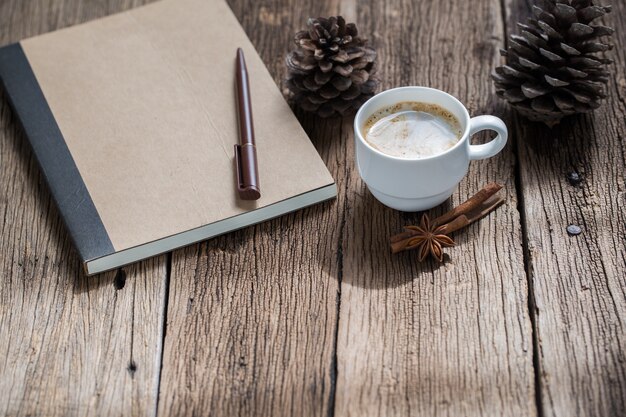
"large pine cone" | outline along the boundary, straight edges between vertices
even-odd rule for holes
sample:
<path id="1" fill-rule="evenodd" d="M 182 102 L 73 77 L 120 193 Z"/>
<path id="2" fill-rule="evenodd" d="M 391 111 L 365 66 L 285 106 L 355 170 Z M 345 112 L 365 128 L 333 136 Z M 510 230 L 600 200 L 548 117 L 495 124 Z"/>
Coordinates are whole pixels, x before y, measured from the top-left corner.
<path id="1" fill-rule="evenodd" d="M 373 95 L 378 86 L 378 81 L 374 76 L 376 69 L 375 65 L 376 53 L 374 49 L 368 46 L 366 40 L 358 36 L 358 32 L 354 23 L 347 24 L 341 16 L 326 18 L 308 19 L 308 30 L 298 32 L 293 40 L 297 46 L 286 58 L 288 76 L 286 81 L 287 93 L 297 105 L 306 111 L 315 112 L 322 117 L 345 114 L 356 109 Z"/>
<path id="2" fill-rule="evenodd" d="M 600 42 L 597 38 L 612 34 L 614 29 L 589 23 L 611 11 L 611 6 L 595 6 L 591 0 L 541 0 L 533 8 L 534 19 L 529 19 L 528 24 L 518 24 L 521 29 L 521 35 L 510 35 L 508 49 L 500 52 L 506 57 L 506 64 L 496 69 L 492 76 L 499 96 L 509 101 L 514 108 L 531 120 L 544 122 L 550 126 L 558 123 L 563 116 L 589 112 L 600 106 L 600 100 L 605 97 L 605 89 L 609 73 L 606 69 L 611 60 L 598 57 L 596 53 L 609 50 L 613 46 Z"/>

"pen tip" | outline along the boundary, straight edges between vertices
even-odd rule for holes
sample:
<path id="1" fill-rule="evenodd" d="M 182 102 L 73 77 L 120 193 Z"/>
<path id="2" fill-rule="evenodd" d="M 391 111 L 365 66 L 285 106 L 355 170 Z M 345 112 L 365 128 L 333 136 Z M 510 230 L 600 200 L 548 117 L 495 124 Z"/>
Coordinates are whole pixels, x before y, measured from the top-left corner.
<path id="1" fill-rule="evenodd" d="M 236 63 L 238 64 L 236 64 L 239 69 L 239 71 L 247 71 L 246 65 L 244 57 L 243 51 L 240 47 L 237 50 Z"/>

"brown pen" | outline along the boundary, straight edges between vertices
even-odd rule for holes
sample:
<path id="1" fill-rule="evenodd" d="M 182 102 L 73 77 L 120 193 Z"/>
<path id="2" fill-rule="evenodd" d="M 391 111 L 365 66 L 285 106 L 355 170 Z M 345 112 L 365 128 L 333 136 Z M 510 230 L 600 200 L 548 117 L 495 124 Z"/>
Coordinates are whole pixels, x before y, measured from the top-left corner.
<path id="1" fill-rule="evenodd" d="M 260 192 L 257 161 L 252 114 L 249 83 L 248 82 L 248 74 L 242 49 L 238 47 L 237 51 L 236 68 L 236 87 L 237 95 L 240 144 L 235 146 L 235 161 L 237 173 L 237 190 L 241 199 L 246 200 L 257 200 L 261 196 Z"/>

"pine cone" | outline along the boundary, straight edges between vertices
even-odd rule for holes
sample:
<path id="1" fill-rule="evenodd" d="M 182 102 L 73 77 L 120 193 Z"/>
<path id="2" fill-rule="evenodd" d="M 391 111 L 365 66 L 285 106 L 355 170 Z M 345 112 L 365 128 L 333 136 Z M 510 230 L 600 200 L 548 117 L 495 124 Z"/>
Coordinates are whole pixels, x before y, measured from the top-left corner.
<path id="1" fill-rule="evenodd" d="M 378 86 L 378 81 L 374 76 L 376 69 L 375 63 L 376 53 L 374 49 L 368 46 L 366 40 L 358 36 L 358 32 L 354 23 L 347 24 L 341 16 L 326 18 L 308 19 L 308 30 L 298 32 L 293 40 L 297 46 L 286 58 L 288 73 L 286 81 L 287 93 L 296 104 L 306 111 L 315 112 L 322 117 L 345 114 L 356 109 L 373 95 Z"/>
<path id="2" fill-rule="evenodd" d="M 587 113 L 599 107 L 601 99 L 605 98 L 605 88 L 609 74 L 605 67 L 613 61 L 598 57 L 596 53 L 609 50 L 613 46 L 600 42 L 597 38 L 613 34 L 612 28 L 590 24 L 593 20 L 610 12 L 611 6 L 595 6 L 591 0 L 541 0 L 533 8 L 534 19 L 529 19 L 527 24 L 517 24 L 521 29 L 521 35 L 510 35 L 508 49 L 500 52 L 506 59 L 506 64 L 497 68 L 492 75 L 498 96 L 509 101 L 514 108 L 531 120 L 543 122 L 550 126 L 558 123 L 562 117 L 578 113 Z"/>

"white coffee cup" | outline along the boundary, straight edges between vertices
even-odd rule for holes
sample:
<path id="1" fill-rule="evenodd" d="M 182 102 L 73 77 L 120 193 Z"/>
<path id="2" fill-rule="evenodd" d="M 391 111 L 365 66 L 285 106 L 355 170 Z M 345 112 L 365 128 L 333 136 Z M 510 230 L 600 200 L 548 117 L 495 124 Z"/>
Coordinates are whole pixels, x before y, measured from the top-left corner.
<path id="1" fill-rule="evenodd" d="M 440 204 L 450 197 L 462 178 L 467 174 L 470 160 L 486 159 L 495 155 L 503 149 L 507 141 L 508 131 L 503 121 L 495 116 L 484 115 L 470 118 L 468 111 L 461 102 L 451 95 L 440 90 L 424 87 L 411 86 L 389 89 L 376 95 L 363 104 L 357 113 L 354 122 L 354 131 L 357 167 L 361 177 L 374 197 L 387 206 L 402 211 L 420 211 L 429 209 Z M 460 140 L 451 148 L 442 153 L 427 157 L 410 159 L 388 155 L 372 147 L 363 137 L 362 129 L 367 119 L 378 110 L 398 103 L 409 101 L 437 104 L 450 112 L 460 121 L 462 133 Z M 470 137 L 481 130 L 494 130 L 498 136 L 486 144 L 470 145 Z"/>

